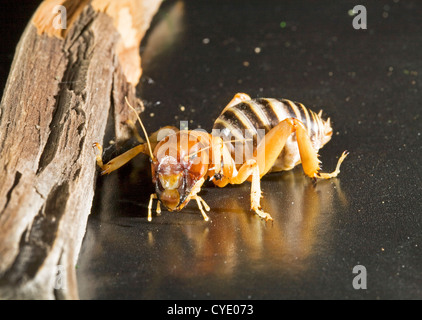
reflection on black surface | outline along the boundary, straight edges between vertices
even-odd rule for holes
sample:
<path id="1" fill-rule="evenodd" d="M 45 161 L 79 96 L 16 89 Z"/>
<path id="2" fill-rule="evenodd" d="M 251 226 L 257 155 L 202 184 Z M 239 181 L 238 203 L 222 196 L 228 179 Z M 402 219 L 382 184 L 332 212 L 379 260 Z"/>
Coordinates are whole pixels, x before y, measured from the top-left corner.
<path id="1" fill-rule="evenodd" d="M 316 187 L 299 172 L 286 174 L 282 179 L 274 179 L 266 189 L 274 192 L 267 191 L 264 196 L 263 207 L 274 215 L 276 221 L 266 223 L 255 216 L 249 209 L 249 183 L 239 188 L 228 187 L 228 190 L 218 189 L 206 198 L 212 209 L 211 217 L 213 222 L 208 226 L 202 223 L 200 215 L 192 216 L 191 219 L 198 220 L 194 225 L 190 224 L 180 229 L 183 233 L 182 237 L 170 233 L 166 239 L 159 238 L 159 242 L 165 242 L 165 247 L 171 247 L 171 254 L 165 258 L 169 261 L 164 264 L 176 269 L 179 277 L 189 277 L 193 274 L 200 276 L 211 274 L 232 275 L 238 268 L 242 268 L 242 260 L 261 266 L 278 262 L 292 265 L 287 269 L 294 270 L 306 269 L 305 260 L 311 255 L 318 243 L 318 235 L 329 227 L 330 218 L 326 215 L 320 220 L 321 212 L 327 213 L 332 205 L 335 190 L 332 184 L 325 183 Z M 190 269 L 183 268 L 185 261 L 180 259 L 180 253 L 184 251 L 183 244 L 186 240 L 190 243 L 192 250 L 187 258 L 190 262 Z M 148 245 L 154 248 L 155 238 L 154 233 L 150 231 L 148 235 Z M 192 204 L 190 212 L 196 209 Z"/>
<path id="2" fill-rule="evenodd" d="M 193 202 L 180 213 L 165 212 L 150 223 L 146 220 L 148 198 L 152 188 L 148 165 L 127 167 L 107 177 L 102 177 L 78 264 L 78 279 L 81 298 L 113 298 L 172 299 L 205 298 L 257 299 L 301 298 L 412 299 L 421 297 L 422 238 L 421 233 L 421 182 L 418 174 L 421 163 L 420 95 L 422 83 L 414 73 L 420 71 L 420 1 L 394 1 L 385 19 L 377 2 L 367 2 L 368 14 L 373 13 L 367 30 L 354 30 L 348 11 L 352 8 L 347 1 L 321 1 L 319 6 L 295 1 L 249 1 L 187 1 L 178 9 L 174 1 L 168 0 L 163 5 L 141 49 L 144 75 L 136 93 L 144 100 L 146 111 L 141 115 L 149 132 L 165 125 L 178 125 L 180 120 L 188 120 L 190 128 L 211 128 L 215 118 L 236 92 L 245 92 L 254 97 L 282 97 L 297 100 L 322 109 L 332 118 L 336 134 L 322 152 L 323 165 L 333 169 L 335 156 L 345 149 L 351 152 L 337 180 L 319 181 L 315 187 L 304 177 L 300 167 L 290 172 L 268 175 L 262 181 L 264 196 L 261 203 L 275 218 L 274 223 L 265 223 L 249 211 L 249 184 L 219 189 L 208 185 L 201 194 L 211 207 L 210 222 L 204 222 Z M 368 270 L 368 290 L 353 290 L 353 266 L 362 263 Z"/>
<path id="3" fill-rule="evenodd" d="M 230 186 L 222 189 L 209 186 L 203 188 L 203 197 L 211 207 L 210 222 L 204 221 L 195 204 L 191 203 L 181 212 L 162 212 L 161 216 L 154 216 L 152 222 L 148 223 L 146 218 L 148 200 L 152 187 L 147 174 L 148 164 L 142 164 L 138 170 L 127 168 L 119 173 L 102 179 L 101 194 L 97 200 L 97 220 L 99 228 L 89 231 L 90 235 L 85 241 L 85 256 L 90 258 L 81 267 L 84 275 L 88 266 L 95 270 L 97 261 L 104 261 L 107 254 L 107 269 L 114 269 L 131 290 L 128 297 L 149 298 L 163 297 L 161 291 L 176 290 L 178 281 L 186 282 L 183 289 L 195 292 L 203 285 L 210 292 L 222 290 L 222 281 L 233 281 L 241 273 L 276 277 L 287 274 L 291 277 L 299 277 L 313 264 L 312 255 L 330 247 L 330 220 L 335 217 L 333 206 L 347 206 L 347 201 L 340 189 L 339 180 L 313 182 L 304 176 L 301 167 L 289 172 L 271 174 L 262 180 L 263 196 L 262 207 L 273 215 L 274 222 L 264 222 L 249 210 L 250 183 L 239 186 Z M 93 285 L 91 279 L 91 288 L 104 287 L 104 283 Z M 114 261 L 112 251 L 118 253 L 118 261 Z M 125 264 L 130 264 L 131 269 L 126 269 Z M 107 295 L 96 292 L 94 296 Z M 167 288 L 169 280 L 173 285 Z M 128 234 L 127 228 L 133 229 Z M 224 292 L 229 295 L 227 287 Z"/>

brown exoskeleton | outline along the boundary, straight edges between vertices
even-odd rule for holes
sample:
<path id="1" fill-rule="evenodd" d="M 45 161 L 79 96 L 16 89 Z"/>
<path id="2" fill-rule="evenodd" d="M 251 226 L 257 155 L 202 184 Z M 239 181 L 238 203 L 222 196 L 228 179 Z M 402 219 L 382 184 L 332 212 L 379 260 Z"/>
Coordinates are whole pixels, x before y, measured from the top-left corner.
<path id="1" fill-rule="evenodd" d="M 344 152 L 339 159 L 335 170 L 331 173 L 320 173 L 318 150 L 331 139 L 332 131 L 330 120 L 322 120 L 321 113 L 317 114 L 305 108 L 302 104 L 283 99 L 252 99 L 246 94 L 238 93 L 224 109 L 214 124 L 213 132 L 218 131 L 218 135 L 196 130 L 184 130 L 178 131 L 166 126 L 167 134 L 159 134 L 165 131 L 158 131 L 148 138 L 139 115 L 138 118 L 148 142 L 139 145 L 104 164 L 101 157 L 102 148 L 97 142 L 93 145 L 100 151 L 97 155 L 97 163 L 102 169 L 102 174 L 107 174 L 119 168 L 140 153 L 148 154 L 151 158 L 152 179 L 155 186 L 155 193 L 151 194 L 148 210 L 148 220 L 151 221 L 153 200 L 158 198 L 157 213 L 160 213 L 160 202 L 170 211 L 178 211 L 184 208 L 190 200 L 195 200 L 205 220 L 209 219 L 204 210 L 209 211 L 209 207 L 198 194 L 205 180 L 210 178 L 217 187 L 224 187 L 228 184 L 240 184 L 247 180 L 251 181 L 251 209 L 260 217 L 266 220 L 272 220 L 271 215 L 262 210 L 260 204 L 261 193 L 260 178 L 269 172 L 289 170 L 301 163 L 306 175 L 314 179 L 329 179 L 337 176 L 340 171 L 340 166 L 348 153 Z M 246 130 L 252 134 L 249 140 L 240 134 Z M 246 148 L 244 142 L 250 142 Z M 261 140 L 258 136 L 261 131 Z"/>

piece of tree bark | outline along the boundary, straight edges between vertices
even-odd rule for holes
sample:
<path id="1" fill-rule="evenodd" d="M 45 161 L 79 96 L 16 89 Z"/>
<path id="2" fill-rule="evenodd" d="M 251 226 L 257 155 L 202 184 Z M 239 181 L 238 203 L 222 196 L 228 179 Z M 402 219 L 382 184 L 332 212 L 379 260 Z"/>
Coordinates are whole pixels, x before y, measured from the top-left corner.
<path id="1" fill-rule="evenodd" d="M 96 173 L 95 156 L 91 143 L 103 141 L 107 121 L 113 121 L 115 138 L 125 138 L 126 132 L 123 122 L 132 116 L 124 104 L 125 95 L 133 105 L 138 105 L 134 86 L 139 80 L 141 73 L 139 53 L 139 45 L 161 0 L 98 0 L 88 1 L 66 0 L 46 0 L 40 6 L 25 30 L 18 45 L 0 106 L 0 299 L 53 299 L 57 298 L 78 299 L 75 267 L 93 200 Z M 57 14 L 52 8 L 62 4 L 67 10 L 67 30 L 55 29 L 52 23 Z"/>

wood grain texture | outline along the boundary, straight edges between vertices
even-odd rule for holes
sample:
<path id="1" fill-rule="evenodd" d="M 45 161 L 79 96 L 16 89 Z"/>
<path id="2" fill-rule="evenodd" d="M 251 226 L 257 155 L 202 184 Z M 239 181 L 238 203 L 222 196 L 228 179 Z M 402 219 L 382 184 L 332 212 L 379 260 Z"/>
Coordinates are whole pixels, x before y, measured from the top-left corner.
<path id="1" fill-rule="evenodd" d="M 125 127 L 122 123 L 129 117 L 129 112 L 121 112 L 124 108 L 124 96 L 128 97 L 132 104 L 136 105 L 134 82 L 129 82 L 118 54 L 120 43 L 125 34 L 118 30 L 111 15 L 94 8 L 89 2 L 80 1 L 82 7 L 72 8 L 75 13 L 65 34 L 55 35 L 45 29 L 49 18 L 43 17 L 43 8 L 48 8 L 44 15 L 51 14 L 50 7 L 43 2 L 19 42 L 0 106 L 0 299 L 53 299 L 57 298 L 78 299 L 75 268 L 94 194 L 96 169 L 92 142 L 103 140 L 107 121 L 114 122 L 114 134 L 118 139 L 125 137 Z M 147 21 L 138 32 L 143 35 L 155 11 L 146 11 L 143 19 Z M 138 1 L 129 2 L 138 3 L 151 2 L 157 9 L 159 1 Z M 58 269 L 61 278 L 58 284 Z M 63 1 L 68 5 L 73 1 Z"/>

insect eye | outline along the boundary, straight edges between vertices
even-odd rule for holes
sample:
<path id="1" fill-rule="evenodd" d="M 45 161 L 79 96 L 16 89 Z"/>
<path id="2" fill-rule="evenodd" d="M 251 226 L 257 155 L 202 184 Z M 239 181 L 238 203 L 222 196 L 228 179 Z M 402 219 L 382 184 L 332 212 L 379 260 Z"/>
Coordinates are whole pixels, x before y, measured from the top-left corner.
<path id="1" fill-rule="evenodd" d="M 158 177 L 156 180 L 156 185 L 161 192 L 165 191 L 164 190 L 164 187 L 163 187 L 160 179 Z"/>
<path id="2" fill-rule="evenodd" d="M 215 179 L 217 180 L 221 180 L 222 176 L 221 173 L 216 173 L 214 176 Z"/>

